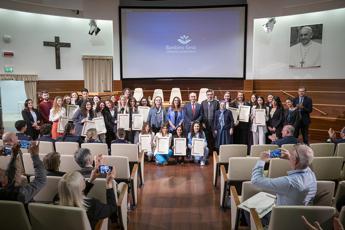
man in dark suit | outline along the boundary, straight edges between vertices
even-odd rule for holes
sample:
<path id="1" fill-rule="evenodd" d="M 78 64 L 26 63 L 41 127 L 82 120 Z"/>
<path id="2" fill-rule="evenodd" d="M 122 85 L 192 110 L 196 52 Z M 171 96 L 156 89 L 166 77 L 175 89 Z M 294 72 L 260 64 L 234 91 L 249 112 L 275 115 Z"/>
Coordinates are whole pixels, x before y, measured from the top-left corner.
<path id="1" fill-rule="evenodd" d="M 291 125 L 286 125 L 283 127 L 282 134 L 282 138 L 280 139 L 276 139 L 278 138 L 274 135 L 269 136 L 269 139 L 272 140 L 272 144 L 275 144 L 279 146 L 280 147 L 284 144 L 296 144 L 298 143 L 298 139 L 294 137 L 295 128 Z"/>
<path id="2" fill-rule="evenodd" d="M 202 121 L 205 133 L 210 151 L 214 151 L 214 139 L 213 135 L 214 127 L 214 120 L 216 111 L 219 110 L 219 103 L 218 101 L 214 99 L 214 92 L 211 88 L 206 91 L 207 99 L 203 101 L 202 101 L 201 105 L 202 117 Z"/>
<path id="3" fill-rule="evenodd" d="M 298 89 L 298 93 L 299 97 L 294 98 L 293 103 L 294 106 L 299 110 L 301 117 L 301 119 L 298 126 L 297 127 L 297 131 L 295 132 L 299 134 L 299 131 L 301 131 L 303 137 L 303 141 L 305 144 L 309 144 L 308 133 L 309 127 L 310 121 L 311 123 L 310 116 L 311 111 L 312 113 L 313 108 L 312 99 L 308 97 L 305 95 L 306 91 L 305 87 L 301 87 Z"/>
<path id="4" fill-rule="evenodd" d="M 186 136 L 190 131 L 191 124 L 196 121 L 201 122 L 202 118 L 202 116 L 201 105 L 198 103 L 196 101 L 197 98 L 196 93 L 193 92 L 189 94 L 189 98 L 190 102 L 186 103 L 183 109 L 184 115 L 184 132 Z"/>

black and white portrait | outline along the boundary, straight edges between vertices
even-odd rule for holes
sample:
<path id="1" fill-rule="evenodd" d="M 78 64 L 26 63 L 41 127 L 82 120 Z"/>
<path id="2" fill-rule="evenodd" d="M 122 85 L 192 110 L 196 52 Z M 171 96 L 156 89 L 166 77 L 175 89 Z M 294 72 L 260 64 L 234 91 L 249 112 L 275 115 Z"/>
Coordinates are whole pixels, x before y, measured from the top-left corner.
<path id="1" fill-rule="evenodd" d="M 291 27 L 290 42 L 290 53 L 289 66 L 292 68 L 316 68 L 321 67 L 321 58 L 322 38 L 323 24 L 315 24 L 313 25 L 305 25 L 301 26 Z"/>

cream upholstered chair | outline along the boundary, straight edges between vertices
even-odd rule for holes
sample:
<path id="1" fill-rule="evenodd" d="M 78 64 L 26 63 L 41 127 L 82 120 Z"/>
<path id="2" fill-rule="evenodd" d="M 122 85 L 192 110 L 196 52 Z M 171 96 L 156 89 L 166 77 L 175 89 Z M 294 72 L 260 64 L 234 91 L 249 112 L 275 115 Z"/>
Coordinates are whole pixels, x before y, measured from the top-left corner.
<path id="1" fill-rule="evenodd" d="M 86 212 L 84 208 L 64 206 L 58 205 L 49 204 L 33 203 L 29 203 L 28 207 L 30 215 L 30 220 L 32 225 L 32 229 L 35 230 L 35 229 L 40 230 L 47 229 L 51 230 L 72 229 L 76 229 L 91 230 L 91 228 Z"/>
<path id="2" fill-rule="evenodd" d="M 342 225 L 345 226 L 345 207 L 344 205 L 341 209 L 340 213 L 339 214 L 339 220 Z"/>
<path id="3" fill-rule="evenodd" d="M 314 157 L 313 162 L 312 160 L 311 168 L 314 172 L 317 180 L 339 180 L 341 177 L 341 172 L 343 164 L 343 158 L 341 157 Z"/>
<path id="4" fill-rule="evenodd" d="M 135 88 L 134 91 L 133 96 L 136 100 L 138 102 L 142 99 L 144 95 L 143 93 L 143 89 L 141 88 Z"/>
<path id="5" fill-rule="evenodd" d="M 287 176 L 287 171 L 290 171 L 291 169 L 290 165 L 288 160 L 276 158 L 272 158 L 274 159 L 270 159 L 268 173 L 268 177 L 273 178 L 284 176 Z"/>
<path id="6" fill-rule="evenodd" d="M 277 229 L 282 230 L 292 230 L 290 229 L 299 230 L 305 230 L 306 227 L 302 219 L 303 215 L 311 223 L 318 221 L 323 229 L 333 229 L 333 216 L 335 215 L 336 211 L 334 207 L 320 206 L 275 206 L 272 210 L 268 230 L 275 230 Z M 260 219 L 259 219 L 255 209 L 251 209 L 251 229 L 263 229 Z"/>
<path id="7" fill-rule="evenodd" d="M 28 230 L 32 230 L 31 225 L 23 204 L 22 202 L 14 201 L 10 201 L 0 200 L 0 217 L 1 229 L 9 229 Z"/>
<path id="8" fill-rule="evenodd" d="M 108 147 L 106 143 L 82 143 L 81 146 L 81 148 L 85 148 L 89 149 L 93 158 L 96 155 L 102 154 L 103 155 L 108 155 Z"/>
<path id="9" fill-rule="evenodd" d="M 333 156 L 334 154 L 335 144 L 333 143 L 314 143 L 309 146 L 313 149 L 314 153 L 314 157 L 322 157 Z"/>
<path id="10" fill-rule="evenodd" d="M 182 103 L 182 97 L 180 88 L 172 88 L 171 91 L 169 102 L 171 105 L 173 100 L 176 96 L 177 97 L 181 100 L 181 105 Z"/>
<path id="11" fill-rule="evenodd" d="M 235 144 L 229 144 L 227 145 L 221 145 L 219 149 L 219 154 L 218 156 L 216 152 L 213 153 L 213 184 L 216 188 L 217 184 L 217 179 L 220 173 L 219 172 L 220 165 L 227 165 L 230 157 L 245 157 L 247 154 L 247 145 Z"/>
<path id="12" fill-rule="evenodd" d="M 228 172 L 226 172 L 224 165 L 220 166 L 221 175 L 220 202 L 220 206 L 225 209 L 225 202 L 226 198 L 229 194 L 229 187 L 232 183 L 237 182 L 241 182 L 251 180 L 252 169 L 253 169 L 256 163 L 259 158 L 255 157 L 231 157 L 229 159 Z"/>
<path id="13" fill-rule="evenodd" d="M 260 157 L 261 153 L 265 151 L 272 150 L 279 148 L 279 146 L 274 144 L 266 144 L 262 145 L 252 145 L 250 151 L 250 156 L 255 157 Z"/>
<path id="14" fill-rule="evenodd" d="M 280 147 L 287 150 L 290 152 L 294 151 L 295 150 L 295 146 L 294 148 L 295 144 L 284 144 Z"/>
<path id="15" fill-rule="evenodd" d="M 34 175 L 35 173 L 33 163 L 31 156 L 31 154 L 29 153 L 23 153 L 22 157 L 23 161 L 24 168 L 25 170 L 25 174 L 28 175 Z M 39 154 L 39 157 L 41 161 L 42 161 L 44 157 L 47 154 Z"/>
<path id="16" fill-rule="evenodd" d="M 73 155 L 60 155 L 60 165 L 59 170 L 63 172 L 71 172 L 76 171 L 81 169 L 79 165 L 76 163 Z"/>
<path id="17" fill-rule="evenodd" d="M 73 142 L 55 142 L 56 153 L 57 152 L 58 152 L 62 155 L 74 155 L 75 153 L 79 148 L 79 143 Z"/>
<path id="18" fill-rule="evenodd" d="M 338 184 L 334 199 L 333 205 L 335 208 L 337 203 L 344 195 L 345 197 L 345 180 L 341 181 Z"/>
<path id="19" fill-rule="evenodd" d="M 124 185 L 118 187 L 115 181 L 113 181 L 113 186 L 114 194 L 116 199 L 116 203 L 118 214 L 121 220 L 119 224 L 122 225 L 123 223 L 123 229 L 127 229 L 127 196 L 122 196 L 121 198 L 121 194 L 127 194 L 128 186 L 128 185 L 124 183 L 120 183 Z M 87 196 L 91 198 L 95 198 L 102 202 L 103 203 L 107 203 L 106 190 L 106 179 L 104 178 L 98 178 L 93 182 L 94 186 L 90 191 Z M 101 229 L 108 229 L 108 218 L 107 218 L 103 220 L 102 227 Z M 118 195 L 119 192 L 119 197 Z"/>
<path id="20" fill-rule="evenodd" d="M 162 99 L 162 103 L 164 103 L 164 97 L 163 90 L 161 89 L 155 89 L 152 97 L 153 102 L 157 96 L 160 96 Z"/>
<path id="21" fill-rule="evenodd" d="M 333 181 L 317 181 L 317 192 L 315 197 L 313 201 L 313 205 L 316 206 L 332 206 L 332 203 L 335 190 L 335 182 Z"/>
<path id="22" fill-rule="evenodd" d="M 6 170 L 9 163 L 11 159 L 11 158 L 10 154 L 9 156 L 0 156 L 0 169 Z"/>
<path id="23" fill-rule="evenodd" d="M 128 184 L 130 188 L 131 196 L 131 203 L 133 207 L 135 207 L 137 203 L 138 191 L 138 166 L 136 163 L 133 167 L 131 171 L 130 170 L 129 161 L 127 157 L 117 156 L 104 156 L 104 164 L 113 166 L 116 170 L 116 181 L 119 182 L 124 182 Z"/>
<path id="24" fill-rule="evenodd" d="M 345 160 L 345 143 L 338 143 L 336 148 L 335 155 L 335 156 L 339 156 L 344 158 L 344 162 Z"/>
<path id="25" fill-rule="evenodd" d="M 54 197 L 58 194 L 58 182 L 60 181 L 61 177 L 53 176 L 47 176 L 47 181 L 44 187 L 34 196 L 34 200 L 38 202 L 51 203 L 54 201 Z M 34 176 L 31 176 L 29 181 L 33 181 L 34 180 Z"/>
<path id="26" fill-rule="evenodd" d="M 52 142 L 44 141 L 40 141 L 39 144 L 39 153 L 42 154 L 47 154 L 55 151 L 54 147 L 54 143 Z"/>
<path id="27" fill-rule="evenodd" d="M 209 88 L 200 88 L 198 98 L 198 103 L 200 103 L 205 100 L 207 99 L 206 92 L 208 89 Z"/>
<path id="28" fill-rule="evenodd" d="M 141 187 L 144 183 L 144 155 L 143 151 L 139 152 L 139 148 L 137 144 L 119 144 L 114 143 L 112 144 L 111 145 L 111 155 L 114 156 L 119 156 L 128 157 L 131 167 L 131 169 L 134 164 L 138 164 L 139 175 L 140 181 L 140 185 Z"/>

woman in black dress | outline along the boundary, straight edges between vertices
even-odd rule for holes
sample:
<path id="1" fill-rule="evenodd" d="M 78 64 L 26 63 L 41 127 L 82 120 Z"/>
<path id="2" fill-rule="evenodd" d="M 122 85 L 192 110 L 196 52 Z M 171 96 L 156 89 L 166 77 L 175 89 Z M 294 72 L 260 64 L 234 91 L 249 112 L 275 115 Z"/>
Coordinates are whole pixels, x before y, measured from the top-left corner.
<path id="1" fill-rule="evenodd" d="M 267 123 L 267 127 L 269 131 L 269 135 L 275 134 L 277 138 L 281 138 L 282 136 L 281 132 L 283 127 L 284 121 L 284 112 L 282 104 L 280 99 L 278 96 L 274 96 L 272 102 L 272 107 L 269 108 L 269 118 Z"/>
<path id="2" fill-rule="evenodd" d="M 38 138 L 40 130 L 41 118 L 39 113 L 37 109 L 33 107 L 33 103 L 32 99 L 27 99 L 24 104 L 24 108 L 22 111 L 22 116 L 27 125 L 27 128 L 26 135 L 30 136 L 33 139 L 31 140 L 35 140 Z"/>

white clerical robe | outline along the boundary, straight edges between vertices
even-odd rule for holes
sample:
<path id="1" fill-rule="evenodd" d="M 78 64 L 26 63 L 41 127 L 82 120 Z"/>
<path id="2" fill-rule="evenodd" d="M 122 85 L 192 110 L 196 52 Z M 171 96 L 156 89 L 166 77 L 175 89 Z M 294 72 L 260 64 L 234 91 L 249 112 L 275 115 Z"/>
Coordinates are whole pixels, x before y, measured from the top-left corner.
<path id="1" fill-rule="evenodd" d="M 318 43 L 313 41 L 310 41 L 307 45 L 303 46 L 301 42 L 291 47 L 290 48 L 290 59 L 289 66 L 295 68 L 321 67 L 321 44 Z"/>

